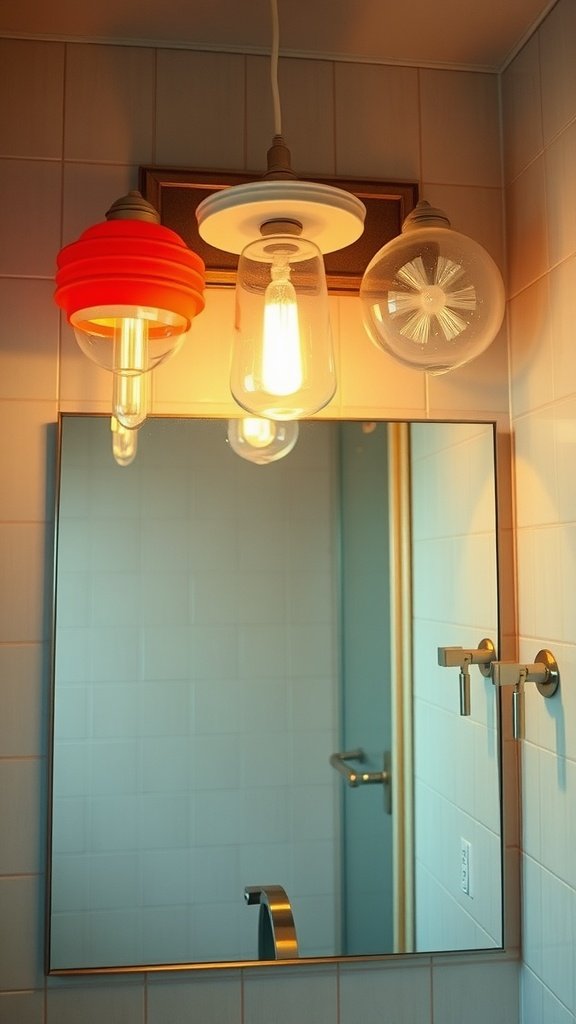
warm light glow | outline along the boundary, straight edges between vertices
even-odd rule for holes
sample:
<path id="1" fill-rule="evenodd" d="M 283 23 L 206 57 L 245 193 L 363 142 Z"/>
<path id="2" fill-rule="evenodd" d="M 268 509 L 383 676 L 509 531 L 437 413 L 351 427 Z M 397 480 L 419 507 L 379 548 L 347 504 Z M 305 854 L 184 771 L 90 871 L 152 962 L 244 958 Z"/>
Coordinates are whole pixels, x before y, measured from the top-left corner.
<path id="1" fill-rule="evenodd" d="M 112 416 L 110 424 L 112 433 L 112 448 L 114 457 L 119 466 L 128 466 L 136 457 L 138 433 L 136 429 L 127 429 L 119 422 L 115 416 Z"/>
<path id="2" fill-rule="evenodd" d="M 294 421 L 290 422 L 284 421 L 280 422 L 261 417 L 239 417 L 228 421 L 228 441 L 234 452 L 242 458 L 256 465 L 265 465 L 283 458 L 291 452 L 297 441 L 299 430 L 298 423 Z"/>
<path id="3" fill-rule="evenodd" d="M 133 317 L 126 317 L 117 319 L 115 324 L 113 343 L 113 367 L 114 377 L 113 400 L 113 414 L 124 427 L 131 429 L 141 425 L 145 419 L 148 411 L 147 393 L 148 389 L 148 381 L 145 372 L 148 365 L 148 321 Z"/>
<path id="4" fill-rule="evenodd" d="M 272 395 L 282 396 L 291 394 L 300 390 L 303 382 L 303 373 L 296 292 L 289 279 L 290 271 L 288 264 L 284 262 L 271 267 L 272 280 L 266 289 L 265 300 L 262 345 L 262 380 L 265 391 Z"/>
<path id="5" fill-rule="evenodd" d="M 260 449 L 269 445 L 275 438 L 277 425 L 274 422 L 264 418 L 251 417 L 247 417 L 242 419 L 239 425 L 239 431 L 246 442 L 254 448 Z"/>

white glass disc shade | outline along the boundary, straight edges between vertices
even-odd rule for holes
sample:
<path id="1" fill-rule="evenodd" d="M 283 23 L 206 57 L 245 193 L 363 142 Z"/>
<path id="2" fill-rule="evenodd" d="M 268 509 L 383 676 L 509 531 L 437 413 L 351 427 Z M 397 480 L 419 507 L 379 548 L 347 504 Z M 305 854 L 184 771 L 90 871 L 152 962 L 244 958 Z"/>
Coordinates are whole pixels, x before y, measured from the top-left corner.
<path id="1" fill-rule="evenodd" d="M 441 374 L 464 364 L 481 354 L 493 341 L 502 323 L 505 306 L 504 286 L 498 268 L 488 253 L 473 240 L 442 225 L 408 229 L 383 247 L 368 265 L 361 284 L 360 297 L 364 325 L 373 342 L 404 365 L 434 374 Z"/>
<path id="2" fill-rule="evenodd" d="M 227 252 L 240 253 L 251 240 L 259 238 L 261 225 L 268 222 L 293 221 L 303 224 L 303 236 L 315 243 L 322 253 L 332 252 L 355 242 L 363 232 L 366 208 L 358 197 L 334 186 L 308 181 L 266 179 L 220 189 L 202 201 L 196 211 L 199 234 L 210 245 Z"/>
<path id="3" fill-rule="evenodd" d="M 297 422 L 278 422 L 256 417 L 245 417 L 229 420 L 228 427 L 228 440 L 235 453 L 246 460 L 259 465 L 264 465 L 278 460 L 289 454 L 294 447 L 298 439 L 299 427 Z"/>
<path id="4" fill-rule="evenodd" d="M 256 416 L 277 420 L 291 420 L 312 414 L 325 406 L 334 397 L 336 382 L 329 315 L 328 295 L 322 255 L 315 244 L 306 239 L 290 235 L 275 235 L 259 239 L 246 246 L 239 259 L 236 283 L 235 326 L 231 370 L 231 391 L 237 403 L 248 412 Z"/>

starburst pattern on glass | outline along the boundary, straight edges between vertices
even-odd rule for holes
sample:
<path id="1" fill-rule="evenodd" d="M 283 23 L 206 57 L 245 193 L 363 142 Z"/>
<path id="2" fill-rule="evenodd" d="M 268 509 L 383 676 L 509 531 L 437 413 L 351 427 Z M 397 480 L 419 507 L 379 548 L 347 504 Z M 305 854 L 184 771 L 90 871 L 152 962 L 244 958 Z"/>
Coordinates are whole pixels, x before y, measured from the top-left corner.
<path id="1" fill-rule="evenodd" d="M 476 288 L 471 284 L 456 286 L 465 273 L 463 267 L 449 258 L 439 256 L 430 276 L 420 255 L 400 268 L 396 276 L 400 283 L 408 287 L 408 291 L 390 291 L 388 295 L 388 310 L 391 318 L 403 321 L 399 329 L 402 335 L 419 344 L 426 345 L 436 324 L 448 341 L 453 340 L 466 330 L 470 320 L 459 312 L 473 313 L 477 305 Z"/>

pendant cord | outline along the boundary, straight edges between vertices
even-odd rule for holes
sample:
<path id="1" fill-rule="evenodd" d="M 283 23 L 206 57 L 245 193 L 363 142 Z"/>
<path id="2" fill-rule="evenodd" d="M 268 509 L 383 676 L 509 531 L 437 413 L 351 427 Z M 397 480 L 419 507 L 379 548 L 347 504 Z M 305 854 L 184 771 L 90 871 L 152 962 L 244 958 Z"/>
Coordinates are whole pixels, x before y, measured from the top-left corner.
<path id="1" fill-rule="evenodd" d="M 278 79 L 279 39 L 279 26 L 278 5 L 277 0 L 271 0 L 272 26 L 271 72 L 271 80 L 272 96 L 274 115 L 274 135 L 282 135 L 282 121 Z"/>

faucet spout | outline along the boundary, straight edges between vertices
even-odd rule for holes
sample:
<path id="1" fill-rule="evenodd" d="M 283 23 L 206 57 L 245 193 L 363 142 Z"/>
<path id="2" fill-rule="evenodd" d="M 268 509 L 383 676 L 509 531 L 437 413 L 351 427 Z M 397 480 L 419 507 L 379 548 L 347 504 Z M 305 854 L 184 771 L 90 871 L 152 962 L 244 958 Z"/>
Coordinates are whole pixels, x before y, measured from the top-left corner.
<path id="1" fill-rule="evenodd" d="M 258 886 L 245 886 L 244 897 L 248 905 L 260 904 L 258 931 L 258 960 L 296 959 L 299 955 L 296 931 L 291 904 L 283 887 L 279 885 L 262 885 Z"/>

